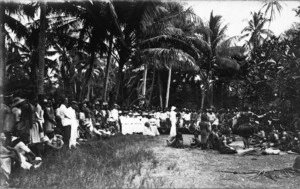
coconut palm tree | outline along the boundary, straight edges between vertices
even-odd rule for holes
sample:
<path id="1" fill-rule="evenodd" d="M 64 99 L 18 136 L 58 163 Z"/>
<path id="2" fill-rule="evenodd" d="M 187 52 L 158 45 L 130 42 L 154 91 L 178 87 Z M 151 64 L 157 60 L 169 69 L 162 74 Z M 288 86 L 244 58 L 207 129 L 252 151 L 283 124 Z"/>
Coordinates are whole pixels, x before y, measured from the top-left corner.
<path id="1" fill-rule="evenodd" d="M 104 1 L 84 1 L 76 2 L 65 2 L 62 4 L 54 5 L 57 12 L 63 14 L 64 16 L 53 20 L 53 25 L 55 29 L 55 32 L 59 32 L 67 30 L 72 29 L 68 34 L 72 33 L 72 36 L 61 36 L 60 39 L 67 39 L 76 49 L 80 51 L 84 50 L 86 52 L 90 54 L 90 68 L 93 68 L 94 60 L 98 54 L 101 58 L 105 54 L 111 55 L 114 48 L 109 48 L 114 41 L 115 36 L 119 38 L 123 45 L 123 37 L 115 10 L 110 1 L 102 2 Z M 87 84 L 92 76 L 92 70 L 90 69 L 86 72 L 83 86 L 88 86 Z M 111 61 L 111 56 L 107 56 L 107 70 L 109 70 L 109 65 Z M 107 91 L 105 90 L 103 95 L 106 101 L 106 95 Z M 80 94 L 81 98 L 83 98 L 84 94 Z M 106 78 L 108 77 L 108 71 L 106 75 Z M 108 79 L 104 80 L 108 81 Z"/>
<path id="2" fill-rule="evenodd" d="M 44 95 L 44 80 L 45 72 L 44 74 L 45 66 L 45 52 L 46 34 L 46 5 L 47 7 L 46 1 L 42 0 L 40 0 L 40 19 L 39 44 L 38 50 L 39 52 L 39 62 L 37 72 L 37 94 L 40 95 Z"/>
<path id="3" fill-rule="evenodd" d="M 5 31 L 4 22 L 5 10 L 4 3 L 2 2 L 0 2 L 0 93 L 3 94 L 4 77 L 5 73 L 5 39 Z"/>
<path id="4" fill-rule="evenodd" d="M 237 37 L 226 38 L 227 25 L 223 26 L 222 23 L 222 16 L 218 15 L 215 15 L 211 12 L 209 21 L 206 24 L 201 21 L 195 26 L 194 30 L 194 34 L 188 37 L 194 45 L 201 53 L 203 56 L 197 62 L 200 68 L 198 76 L 200 83 L 200 87 L 202 92 L 201 109 L 204 105 L 205 92 L 209 91 L 210 100 L 209 104 L 212 105 L 213 103 L 213 84 L 215 75 L 218 74 L 218 70 L 230 70 L 239 71 L 240 67 L 237 61 L 232 57 L 236 56 L 243 57 L 244 49 L 241 47 L 234 45 L 233 41 L 237 39 Z"/>
<path id="5" fill-rule="evenodd" d="M 248 38 L 247 43 L 248 48 L 251 50 L 252 50 L 261 45 L 266 37 L 273 35 L 273 33 L 271 30 L 267 29 L 264 28 L 266 23 L 268 23 L 270 20 L 266 18 L 265 18 L 263 13 L 259 11 L 260 12 L 252 12 L 251 14 L 252 16 L 251 20 L 248 21 L 248 26 L 247 26 L 243 29 L 241 33 L 243 34 L 241 37 L 241 39 Z"/>
<path id="6" fill-rule="evenodd" d="M 276 14 L 276 11 L 280 14 L 283 8 L 281 4 L 278 1 L 274 0 L 270 0 L 272 1 L 268 1 L 264 3 L 261 9 L 261 10 L 265 8 L 265 10 L 264 14 L 267 16 L 268 13 L 270 13 L 269 20 L 270 20 L 269 25 L 270 27 L 270 23 L 276 18 L 275 12 Z"/>

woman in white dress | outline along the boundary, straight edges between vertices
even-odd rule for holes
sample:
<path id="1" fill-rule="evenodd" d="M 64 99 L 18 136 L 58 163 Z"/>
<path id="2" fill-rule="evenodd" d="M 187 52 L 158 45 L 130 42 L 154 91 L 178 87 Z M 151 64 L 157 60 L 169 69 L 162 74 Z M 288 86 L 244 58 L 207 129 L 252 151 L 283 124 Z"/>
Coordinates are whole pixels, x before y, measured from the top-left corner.
<path id="1" fill-rule="evenodd" d="M 170 118 L 171 124 L 170 137 L 175 137 L 176 135 L 176 121 L 177 123 L 176 113 L 175 111 L 176 107 L 172 106 L 171 109 L 169 116 Z"/>
<path id="2" fill-rule="evenodd" d="M 72 104 L 73 105 L 68 108 L 68 110 L 69 116 L 71 120 L 71 131 L 69 143 L 69 148 L 71 149 L 72 147 L 76 148 L 78 135 L 78 131 L 79 121 L 77 120 L 76 113 L 76 109 L 75 111 L 77 104 L 77 102 L 73 101 Z"/>

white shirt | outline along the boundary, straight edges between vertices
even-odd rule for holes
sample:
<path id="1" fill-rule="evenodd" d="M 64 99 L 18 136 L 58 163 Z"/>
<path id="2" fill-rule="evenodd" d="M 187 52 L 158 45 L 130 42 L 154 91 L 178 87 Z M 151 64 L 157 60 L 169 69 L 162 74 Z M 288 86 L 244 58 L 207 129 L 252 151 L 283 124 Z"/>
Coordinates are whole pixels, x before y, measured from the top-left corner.
<path id="1" fill-rule="evenodd" d="M 184 120 L 189 121 L 191 120 L 191 113 L 185 113 L 183 117 Z"/>
<path id="2" fill-rule="evenodd" d="M 63 103 L 60 107 L 58 112 L 60 117 L 61 117 L 62 124 L 63 126 L 67 126 L 72 124 L 69 114 L 69 112 L 67 108 Z"/>
<path id="3" fill-rule="evenodd" d="M 169 115 L 170 116 L 170 120 L 174 122 L 177 120 L 176 116 L 176 112 L 175 111 L 171 111 Z"/>
<path id="4" fill-rule="evenodd" d="M 114 119 L 116 121 L 120 120 L 119 119 L 119 113 L 117 109 L 113 109 L 112 111 L 111 109 L 110 116 L 110 117 Z"/>

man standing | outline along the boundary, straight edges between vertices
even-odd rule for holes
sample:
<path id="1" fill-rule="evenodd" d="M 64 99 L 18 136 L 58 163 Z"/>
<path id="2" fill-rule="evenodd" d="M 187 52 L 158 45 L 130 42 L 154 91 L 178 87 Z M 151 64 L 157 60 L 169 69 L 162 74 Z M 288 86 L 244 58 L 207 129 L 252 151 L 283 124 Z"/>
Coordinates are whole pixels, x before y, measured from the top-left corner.
<path id="1" fill-rule="evenodd" d="M 63 131 L 63 135 L 64 143 L 68 146 L 69 146 L 69 142 L 71 133 L 71 126 L 72 122 L 68 112 L 67 106 L 68 108 L 68 98 L 65 98 L 62 102 L 60 107 L 59 108 L 59 117 L 60 115 Z"/>

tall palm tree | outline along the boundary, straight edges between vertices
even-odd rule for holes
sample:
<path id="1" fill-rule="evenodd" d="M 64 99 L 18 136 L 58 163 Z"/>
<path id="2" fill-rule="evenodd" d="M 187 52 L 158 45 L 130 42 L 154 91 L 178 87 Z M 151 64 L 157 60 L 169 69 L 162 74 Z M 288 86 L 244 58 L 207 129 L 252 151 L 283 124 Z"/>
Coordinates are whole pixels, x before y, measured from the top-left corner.
<path id="1" fill-rule="evenodd" d="M 2 94 L 4 85 L 4 79 L 6 74 L 5 69 L 6 71 L 6 50 L 5 45 L 6 41 L 6 37 L 9 37 L 8 33 L 6 30 L 5 26 L 6 26 L 17 36 L 15 37 L 19 39 L 24 35 L 26 35 L 24 31 L 25 29 L 26 31 L 26 27 L 22 25 L 22 23 L 14 17 L 9 14 L 17 14 L 21 12 L 22 11 L 21 6 L 22 8 L 22 4 L 13 3 L 11 2 L 1 1 L 0 4 L 0 91 Z"/>
<path id="2" fill-rule="evenodd" d="M 269 25 L 276 17 L 276 11 L 280 14 L 283 8 L 281 4 L 276 0 L 270 0 L 272 1 L 268 1 L 264 3 L 261 9 L 261 10 L 265 8 L 265 10 L 264 14 L 267 16 L 268 12 L 270 14 L 269 19 L 270 20 Z"/>
<path id="3" fill-rule="evenodd" d="M 248 47 L 251 51 L 252 50 L 261 45 L 266 37 L 267 37 L 273 35 L 273 33 L 271 30 L 267 29 L 264 28 L 266 23 L 270 22 L 269 21 L 269 19 L 265 18 L 263 13 L 259 11 L 260 12 L 253 12 L 251 13 L 252 17 L 251 20 L 248 21 L 248 26 L 247 26 L 243 29 L 241 33 L 243 34 L 240 39 L 249 38 L 247 41 Z M 266 36 L 265 38 L 264 35 Z"/>
<path id="4" fill-rule="evenodd" d="M 3 90 L 5 69 L 5 31 L 4 22 L 5 10 L 4 3 L 2 2 L 0 2 L 0 93 L 3 94 Z"/>
<path id="5" fill-rule="evenodd" d="M 39 62 L 37 72 L 37 94 L 40 95 L 44 95 L 44 80 L 45 72 L 44 74 L 45 66 L 45 52 L 46 34 L 46 1 L 42 0 L 40 0 L 40 22 L 39 41 L 39 48 L 38 46 L 39 54 Z"/>
<path id="6" fill-rule="evenodd" d="M 55 9 L 60 10 L 60 12 L 66 15 L 63 19 L 59 18 L 58 22 L 53 23 L 57 31 L 70 29 L 69 27 L 73 28 L 72 35 L 61 37 L 75 42 L 74 44 L 76 49 L 85 51 L 89 53 L 91 57 L 90 62 L 90 68 L 93 68 L 94 60 L 97 55 L 103 56 L 105 54 L 112 54 L 113 48 L 108 48 L 107 42 L 111 41 L 111 37 L 118 37 L 123 45 L 123 37 L 116 13 L 110 1 L 102 2 L 104 1 L 84 1 L 76 2 L 64 2 L 63 6 L 60 4 L 56 5 Z M 91 76 L 92 70 L 88 69 L 84 81 L 84 86 L 86 86 Z M 107 68 L 109 67 L 110 59 L 110 55 L 107 61 Z M 81 98 L 83 98 L 84 94 L 80 94 Z M 104 91 L 104 94 L 108 93 Z M 106 97 L 106 95 L 102 96 Z"/>
<path id="7" fill-rule="evenodd" d="M 238 55 L 241 56 L 243 53 L 243 48 L 241 47 L 235 46 L 231 43 L 237 38 L 233 37 L 226 39 L 226 35 L 227 25 L 223 26 L 222 23 L 222 16 L 218 15 L 215 15 L 211 12 L 209 21 L 206 23 L 200 22 L 195 26 L 194 31 L 194 35 L 189 36 L 189 38 L 195 46 L 203 55 L 197 62 L 201 69 L 199 71 L 198 77 L 200 77 L 200 86 L 202 93 L 201 108 L 205 107 L 204 106 L 204 102 L 205 94 L 209 91 L 210 100 L 208 104 L 213 105 L 213 86 L 214 78 L 218 71 L 219 70 L 230 69 L 236 71 L 238 71 L 240 67 L 237 61 L 231 57 Z"/>

